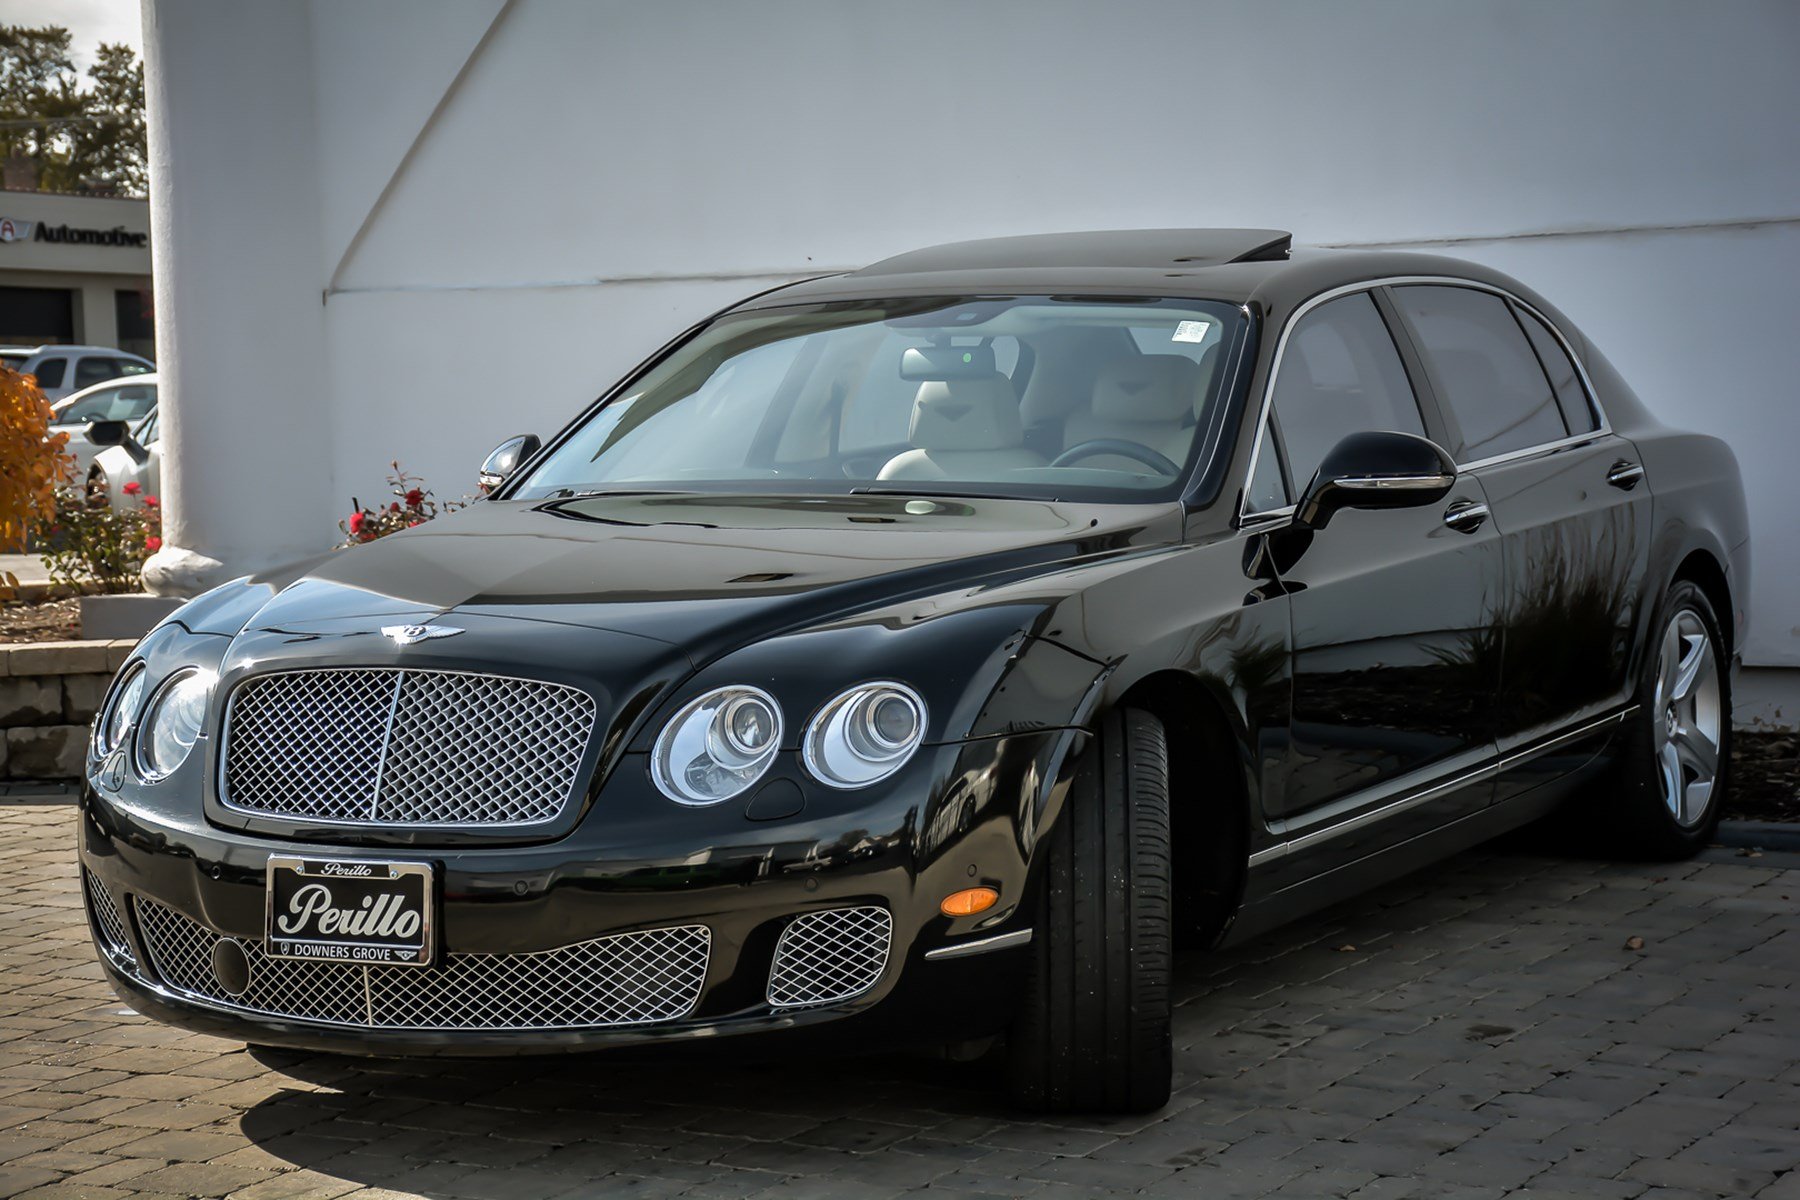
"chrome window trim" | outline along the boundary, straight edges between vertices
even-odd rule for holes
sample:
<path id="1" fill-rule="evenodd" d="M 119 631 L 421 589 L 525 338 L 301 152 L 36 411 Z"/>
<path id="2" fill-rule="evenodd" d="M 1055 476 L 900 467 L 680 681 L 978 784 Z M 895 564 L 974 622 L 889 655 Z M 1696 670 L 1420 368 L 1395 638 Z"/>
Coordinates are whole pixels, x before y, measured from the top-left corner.
<path id="1" fill-rule="evenodd" d="M 1286 837 L 1290 833 L 1329 819 L 1330 810 L 1268 824 L 1269 832 L 1284 840 L 1249 855 L 1247 866 L 1254 868 L 1304 850 L 1414 808 L 1456 788 L 1497 776 L 1514 767 L 1607 726 L 1621 725 L 1638 712 L 1640 705 L 1632 704 L 1616 712 L 1549 735 L 1539 741 L 1506 754 L 1492 756 L 1484 765 L 1431 781 L 1384 804 L 1363 810 L 1322 828 L 1310 829 L 1296 837 Z M 1331 805 L 1332 809 L 1353 807 L 1364 793 L 1356 793 Z"/>
<path id="2" fill-rule="evenodd" d="M 1465 287 L 1494 294 L 1519 306 L 1542 322 L 1573 362 L 1589 405 L 1599 424 L 1596 430 L 1457 465 L 1460 472 L 1472 471 L 1542 453 L 1590 442 L 1611 434 L 1612 427 L 1584 362 L 1557 324 L 1537 308 L 1506 289 L 1482 281 L 1447 275 L 1402 275 L 1349 283 L 1321 292 L 1298 306 L 1285 322 L 1279 336 L 1257 416 L 1256 429 L 1237 516 L 1237 524 L 1293 514 L 1299 499 L 1282 508 L 1251 511 L 1248 481 L 1254 479 L 1264 447 L 1274 392 L 1291 335 L 1298 322 L 1318 306 L 1345 296 L 1386 287 L 1425 285 Z"/>

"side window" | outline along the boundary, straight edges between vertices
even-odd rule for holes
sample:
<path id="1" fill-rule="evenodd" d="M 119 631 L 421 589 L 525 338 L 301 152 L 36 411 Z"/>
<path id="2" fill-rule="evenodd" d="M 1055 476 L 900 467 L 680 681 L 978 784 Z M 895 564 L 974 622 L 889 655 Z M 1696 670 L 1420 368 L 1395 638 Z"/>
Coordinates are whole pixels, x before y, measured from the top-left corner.
<path id="1" fill-rule="evenodd" d="M 1288 457 L 1289 475 L 1296 488 L 1304 489 L 1327 452 L 1349 433 L 1364 431 L 1392 431 L 1426 435 L 1419 407 L 1393 339 L 1370 295 L 1358 293 L 1327 302 L 1307 313 L 1293 326 L 1278 366 L 1272 407 Z M 1270 454 L 1270 441 L 1265 439 L 1264 456 Z"/>
<path id="2" fill-rule="evenodd" d="M 153 368 L 135 360 L 120 359 L 113 362 L 118 375 L 122 377 L 149 373 Z"/>
<path id="3" fill-rule="evenodd" d="M 1262 512 L 1285 507 L 1291 500 L 1281 475 L 1278 449 L 1271 430 L 1265 427 L 1263 443 L 1255 461 L 1248 496 L 1248 512 Z"/>
<path id="4" fill-rule="evenodd" d="M 41 388 L 50 389 L 62 387 L 65 374 L 66 360 L 60 357 L 42 359 L 33 372 Z"/>
<path id="5" fill-rule="evenodd" d="M 86 397 L 57 414 L 56 424 L 83 424 L 90 421 L 109 419 L 118 394 L 118 389 L 108 389 Z"/>
<path id="6" fill-rule="evenodd" d="M 1454 415 L 1464 442 L 1455 455 L 1460 462 L 1471 462 L 1562 439 L 1568 434 L 1557 399 L 1544 372 L 1506 301 L 1497 294 L 1456 286 L 1412 285 L 1394 288 L 1395 301 L 1418 333 L 1422 350 L 1446 394 L 1440 397 Z"/>
<path id="7" fill-rule="evenodd" d="M 103 356 L 87 356 L 76 360 L 73 386 L 80 389 L 118 377 L 117 360 Z"/>
<path id="8" fill-rule="evenodd" d="M 1549 378 L 1562 410 L 1562 414 L 1571 434 L 1590 433 L 1600 428 L 1595 411 L 1584 389 L 1574 362 L 1547 325 L 1532 313 L 1516 306 L 1514 310 Z"/>
<path id="9" fill-rule="evenodd" d="M 135 421 L 143 417 L 155 403 L 155 389 L 142 385 L 106 388 L 86 397 L 58 414 L 57 424 L 81 424 L 96 420 L 116 420 Z"/>

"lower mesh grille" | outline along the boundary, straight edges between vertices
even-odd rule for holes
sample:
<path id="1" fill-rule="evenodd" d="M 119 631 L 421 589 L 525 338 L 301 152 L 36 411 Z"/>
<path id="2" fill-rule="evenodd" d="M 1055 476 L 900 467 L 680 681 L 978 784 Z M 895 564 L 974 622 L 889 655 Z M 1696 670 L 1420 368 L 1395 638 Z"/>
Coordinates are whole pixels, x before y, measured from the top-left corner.
<path id="1" fill-rule="evenodd" d="M 697 1002 L 710 956 L 710 930 L 705 926 L 682 926 L 614 935 L 544 952 L 504 954 L 448 954 L 441 965 L 426 968 L 367 967 L 357 964 L 271 959 L 255 941 L 239 941 L 250 963 L 249 984 L 241 994 L 229 995 L 212 972 L 212 953 L 221 936 L 163 905 L 139 899 L 135 905 L 153 969 L 171 989 L 214 1004 L 254 1013 L 373 1028 L 431 1030 L 523 1030 L 589 1028 L 668 1021 L 687 1015 Z"/>
<path id="2" fill-rule="evenodd" d="M 121 912 L 105 884 L 84 868 L 82 872 L 90 909 L 93 915 L 100 948 L 115 965 L 135 973 L 137 968 Z"/>
<path id="3" fill-rule="evenodd" d="M 815 1006 L 846 1000 L 871 989 L 879 979 L 888 959 L 893 924 L 889 911 L 882 906 L 817 911 L 795 918 L 784 930 L 775 952 L 768 985 L 768 1002 L 775 1007 Z"/>

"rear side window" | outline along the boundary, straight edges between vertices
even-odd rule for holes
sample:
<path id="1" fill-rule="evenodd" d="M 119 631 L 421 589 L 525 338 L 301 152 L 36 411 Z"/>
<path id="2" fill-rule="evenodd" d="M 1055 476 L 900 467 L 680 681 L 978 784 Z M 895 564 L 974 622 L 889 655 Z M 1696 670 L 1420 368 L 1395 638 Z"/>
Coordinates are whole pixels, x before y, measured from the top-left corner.
<path id="1" fill-rule="evenodd" d="M 1597 417 L 1584 389 L 1574 362 L 1547 325 L 1531 312 L 1515 306 L 1515 312 L 1549 378 L 1560 405 L 1565 422 L 1571 434 L 1592 433 L 1600 427 Z"/>
<path id="2" fill-rule="evenodd" d="M 66 359 L 59 357 L 42 359 L 33 372 L 41 388 L 52 389 L 62 387 L 65 373 Z"/>
<path id="3" fill-rule="evenodd" d="M 1297 489 L 1304 490 L 1326 453 L 1348 434 L 1364 431 L 1394 431 L 1424 436 L 1425 432 L 1416 398 L 1388 329 L 1369 294 L 1358 293 L 1327 302 L 1307 313 L 1293 327 L 1278 367 L 1272 411 L 1288 456 L 1289 476 Z M 1260 461 L 1258 492 L 1268 493 L 1271 486 Z M 1263 454 L 1272 452 L 1266 438 Z"/>
<path id="4" fill-rule="evenodd" d="M 1544 371 L 1505 299 L 1495 294 L 1464 287 L 1411 285 L 1394 288 L 1394 299 L 1419 336 L 1421 348 L 1445 394 L 1441 397 L 1459 424 L 1463 441 L 1456 454 L 1459 462 L 1472 462 L 1562 439 L 1568 435 L 1558 400 Z"/>
<path id="5" fill-rule="evenodd" d="M 119 376 L 117 360 L 96 355 L 77 359 L 73 385 L 78 389 L 91 386 Z"/>

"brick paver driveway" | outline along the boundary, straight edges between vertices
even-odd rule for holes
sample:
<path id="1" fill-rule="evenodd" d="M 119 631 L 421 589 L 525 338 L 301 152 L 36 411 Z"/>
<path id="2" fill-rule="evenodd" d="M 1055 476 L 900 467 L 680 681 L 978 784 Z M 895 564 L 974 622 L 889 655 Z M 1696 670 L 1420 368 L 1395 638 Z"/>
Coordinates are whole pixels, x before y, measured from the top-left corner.
<path id="1" fill-rule="evenodd" d="M 0 1195 L 323 1197 L 401 1193 L 440 1197 L 841 1195 L 866 1199 L 928 1189 L 957 1195 L 1250 1197 L 1573 1197 L 1800 1196 L 1800 933 L 1794 925 L 1800 870 L 1715 850 L 1705 862 L 1655 868 L 1476 853 L 1230 955 L 1184 959 L 1176 1024 L 1180 1090 L 1166 1111 L 1143 1118 L 1028 1121 L 1007 1113 L 986 1069 L 900 1056 L 854 1061 L 720 1061 L 717 1051 L 420 1065 L 301 1056 L 256 1058 L 235 1044 L 168 1030 L 125 1011 L 103 983 L 88 946 L 72 864 L 73 808 L 0 806 Z"/>

